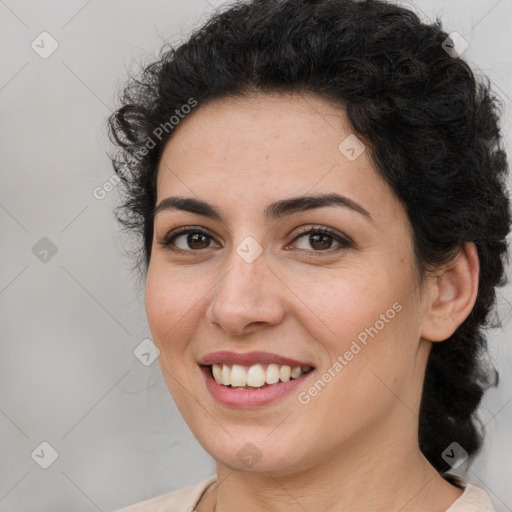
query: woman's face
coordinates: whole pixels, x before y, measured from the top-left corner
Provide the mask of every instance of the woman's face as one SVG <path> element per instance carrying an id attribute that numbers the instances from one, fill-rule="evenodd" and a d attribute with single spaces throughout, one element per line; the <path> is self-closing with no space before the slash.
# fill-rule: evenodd
<path id="1" fill-rule="evenodd" d="M 146 309 L 152 336 L 161 353 L 159 361 L 168 387 L 182 415 L 202 446 L 221 464 L 243 471 L 270 471 L 277 475 L 310 468 L 334 458 L 369 453 L 393 442 L 406 442 L 417 438 L 417 414 L 429 345 L 419 333 L 425 309 L 418 291 L 410 226 L 405 209 L 373 168 L 368 151 L 354 137 L 344 111 L 316 95 L 255 94 L 243 99 L 222 99 L 198 107 L 178 127 L 162 153 L 157 182 L 157 205 L 171 197 L 206 203 L 218 213 L 217 217 L 203 207 L 200 214 L 170 201 L 155 214 L 153 247 L 146 283 Z M 314 200 L 290 202 L 293 198 L 339 195 L 338 201 L 320 207 Z M 218 384 L 211 374 L 211 363 L 217 363 L 218 379 L 232 385 Z M 314 367 L 303 375 L 294 366 Z M 328 229 L 330 233 L 307 233 L 314 229 Z M 186 226 L 192 233 L 175 234 Z M 250 381 L 249 390 L 243 387 L 244 378 Z M 259 389 L 262 379 L 272 382 Z"/>

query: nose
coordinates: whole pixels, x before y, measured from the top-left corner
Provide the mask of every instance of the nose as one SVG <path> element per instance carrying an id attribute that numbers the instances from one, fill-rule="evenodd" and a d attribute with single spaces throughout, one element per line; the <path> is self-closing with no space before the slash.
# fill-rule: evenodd
<path id="1" fill-rule="evenodd" d="M 239 336 L 250 333 L 257 329 L 279 324 L 283 320 L 285 313 L 283 293 L 285 286 L 268 265 L 263 252 L 253 262 L 246 261 L 234 250 L 227 270 L 214 288 L 213 295 L 207 309 L 206 316 L 207 321 L 214 324 L 228 334 Z"/>

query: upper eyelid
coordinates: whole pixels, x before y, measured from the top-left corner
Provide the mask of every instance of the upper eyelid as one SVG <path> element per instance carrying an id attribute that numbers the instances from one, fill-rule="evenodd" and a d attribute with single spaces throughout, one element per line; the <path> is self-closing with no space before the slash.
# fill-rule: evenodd
<path id="1" fill-rule="evenodd" d="M 185 234 L 190 231 L 196 231 L 215 239 L 215 235 L 211 234 L 210 229 L 198 226 L 182 226 L 172 230 L 163 237 L 164 239 Z M 310 231 L 314 231 L 316 230 L 320 231 L 324 230 L 330 232 L 327 234 L 337 235 L 344 238 L 349 238 L 348 236 L 341 232 L 333 228 L 332 228 L 318 224 L 312 225 L 304 225 L 294 229 L 301 229 L 295 236 L 306 234 Z"/>

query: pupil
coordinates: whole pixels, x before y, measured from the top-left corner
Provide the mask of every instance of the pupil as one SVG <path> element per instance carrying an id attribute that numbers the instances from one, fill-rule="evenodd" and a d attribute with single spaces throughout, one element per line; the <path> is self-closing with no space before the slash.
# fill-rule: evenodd
<path id="1" fill-rule="evenodd" d="M 324 248 L 329 248 L 330 245 L 329 240 L 330 239 L 329 235 L 321 234 L 314 234 L 310 236 L 310 241 L 313 245 L 318 242 L 313 241 L 313 238 L 322 238 L 327 241 L 327 247 L 321 247 Z"/>
<path id="2" fill-rule="evenodd" d="M 189 245 L 198 243 L 200 246 L 202 242 L 198 241 L 199 236 L 204 238 L 202 239 L 206 239 L 205 235 L 204 235 L 200 233 L 192 233 L 188 235 L 188 241 Z M 205 240 L 202 245 L 203 245 L 203 247 L 206 242 Z"/>

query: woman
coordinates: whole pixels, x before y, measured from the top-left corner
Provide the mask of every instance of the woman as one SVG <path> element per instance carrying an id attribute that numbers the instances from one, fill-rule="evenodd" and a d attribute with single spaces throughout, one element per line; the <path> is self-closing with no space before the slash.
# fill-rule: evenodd
<path id="1" fill-rule="evenodd" d="M 110 118 L 111 137 L 122 148 L 112 162 L 124 183 L 126 196 L 118 217 L 125 227 L 142 236 L 138 264 L 145 281 L 147 317 L 167 386 L 191 431 L 216 462 L 216 475 L 196 485 L 141 502 L 123 511 L 392 511 L 490 511 L 493 507 L 486 492 L 447 472 L 478 452 L 483 437 L 473 417 L 489 378 L 479 359 L 486 345 L 484 333 L 497 286 L 505 283 L 504 261 L 511 214 L 505 188 L 507 161 L 501 146 L 496 100 L 457 54 L 456 42 L 437 25 L 423 24 L 410 10 L 377 0 L 254 0 L 235 3 L 216 14 L 182 46 L 170 49 L 126 87 L 121 106 Z"/>

